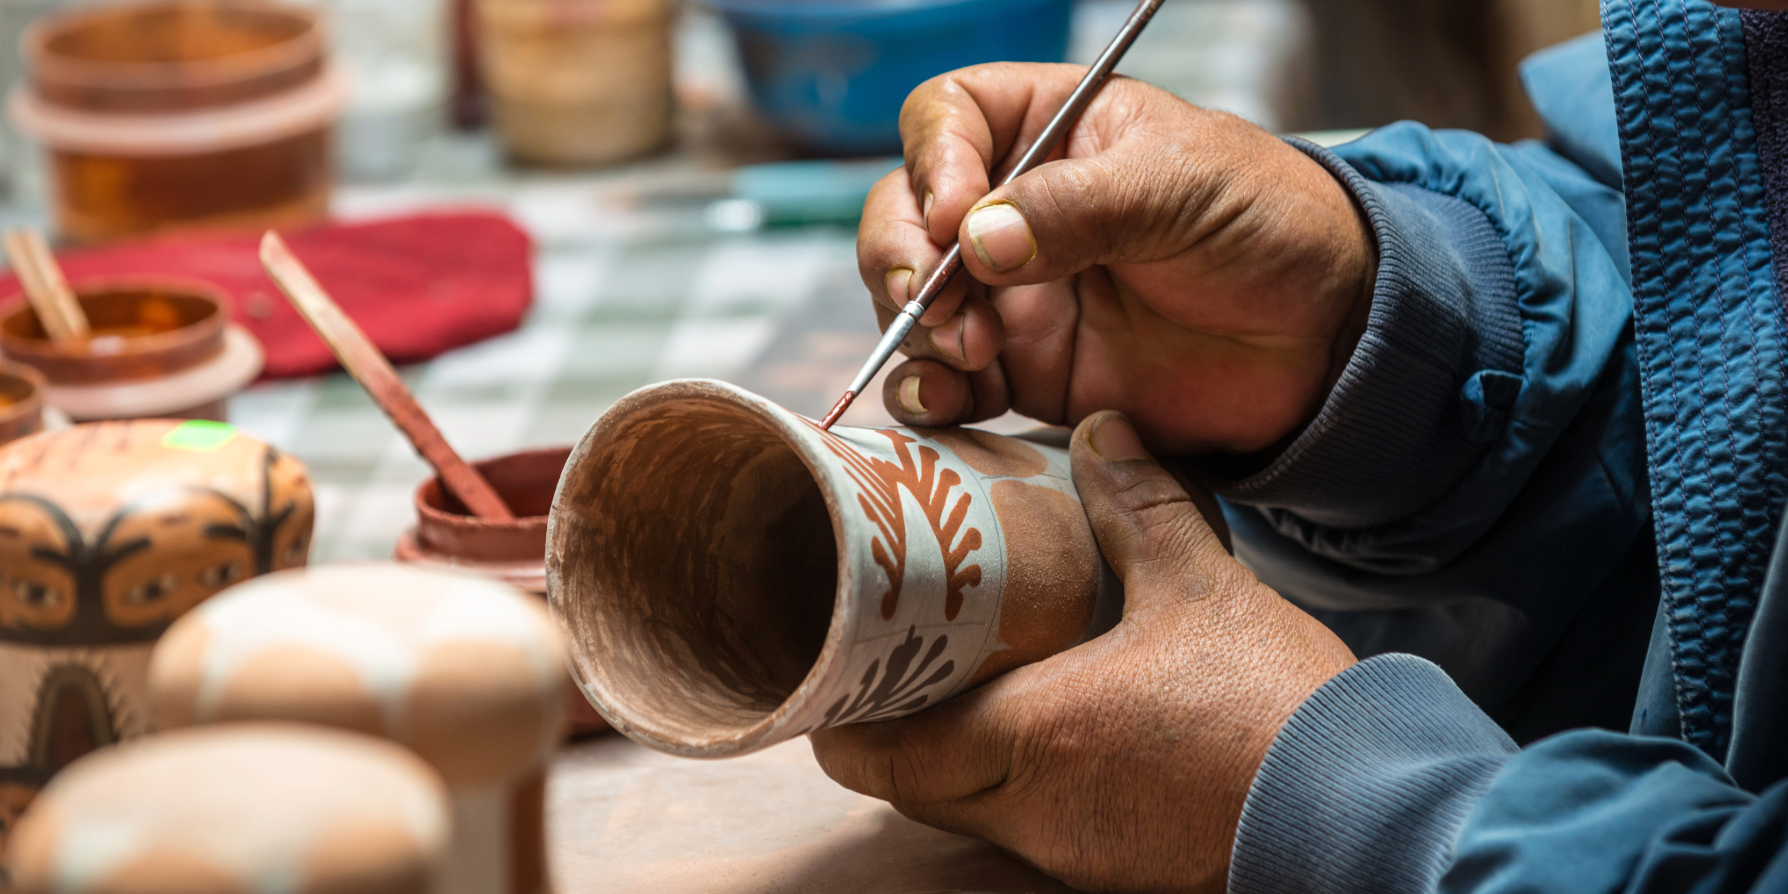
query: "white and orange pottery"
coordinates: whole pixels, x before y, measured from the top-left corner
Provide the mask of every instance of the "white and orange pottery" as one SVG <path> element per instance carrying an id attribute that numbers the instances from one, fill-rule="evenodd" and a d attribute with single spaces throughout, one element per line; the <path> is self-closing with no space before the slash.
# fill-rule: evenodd
<path id="1" fill-rule="evenodd" d="M 435 894 L 537 894 L 546 890 L 543 813 L 546 764 L 563 735 L 567 678 L 562 638 L 540 599 L 501 582 L 386 563 L 332 565 L 250 581 L 201 606 L 172 627 L 157 646 L 150 667 L 150 693 L 161 728 L 244 720 L 301 721 L 354 730 L 394 740 L 421 755 L 447 781 L 453 838 Z"/>
<path id="2" fill-rule="evenodd" d="M 547 563 L 550 602 L 569 634 L 574 674 L 586 694 L 616 729 L 655 749 L 694 758 L 746 754 L 827 726 L 897 717 L 926 708 L 1013 668 L 1068 649 L 1107 624 L 1122 601 L 1115 578 L 1105 566 L 1071 479 L 1068 455 L 1063 447 L 968 429 L 821 429 L 817 423 L 726 383 L 687 379 L 649 387 L 623 398 L 590 429 L 568 462 L 549 519 Z"/>
<path id="3" fill-rule="evenodd" d="M 424 894 L 440 869 L 449 834 L 446 798 L 439 776 L 411 752 L 373 737 L 299 724 L 237 724 L 164 734 L 97 752 L 75 763 L 49 786 L 23 818 L 12 842 L 19 894 L 126 894 L 132 892 L 366 894 Z"/>

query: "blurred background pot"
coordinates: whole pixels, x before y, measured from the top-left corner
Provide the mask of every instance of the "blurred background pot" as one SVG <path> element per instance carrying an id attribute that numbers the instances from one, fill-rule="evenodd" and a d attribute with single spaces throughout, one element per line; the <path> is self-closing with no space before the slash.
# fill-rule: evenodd
<path id="1" fill-rule="evenodd" d="M 16 296 L 0 318 L 0 354 L 34 368 L 48 380 L 45 401 L 77 421 L 145 417 L 195 418 L 222 421 L 227 418 L 227 398 L 259 376 L 264 356 L 253 336 L 228 322 L 222 295 L 214 287 L 194 281 L 167 279 L 93 280 L 76 284 L 76 295 L 92 326 L 92 338 L 59 345 L 48 338 L 34 310 Z"/>
<path id="2" fill-rule="evenodd" d="M 908 93 L 928 78 L 962 67 L 988 61 L 1061 62 L 1067 50 L 1073 0 L 859 0 L 855 2 L 815 2 L 811 0 L 704 0 L 722 13 L 734 33 L 755 106 L 784 139 L 803 149 L 825 155 L 899 154 L 898 115 Z"/>
<path id="3" fill-rule="evenodd" d="M 326 64 L 321 23 L 315 11 L 259 0 L 163 0 L 93 7 L 44 17 L 27 29 L 20 44 L 29 78 L 7 99 L 11 123 L 46 147 L 55 226 L 65 239 L 89 241 L 191 225 L 272 226 L 318 219 L 327 213 L 331 185 L 330 134 L 347 96 L 347 79 Z"/>
<path id="4" fill-rule="evenodd" d="M 673 112 L 671 38 L 674 9 L 670 0 L 475 0 L 479 54 L 491 120 L 509 154 L 518 160 L 549 165 L 597 165 L 641 155 L 665 146 L 670 138 Z"/>
<path id="5" fill-rule="evenodd" d="M 35 369 L 21 364 L 0 361 L 0 446 L 42 430 L 44 426 L 43 399 L 45 380 Z"/>

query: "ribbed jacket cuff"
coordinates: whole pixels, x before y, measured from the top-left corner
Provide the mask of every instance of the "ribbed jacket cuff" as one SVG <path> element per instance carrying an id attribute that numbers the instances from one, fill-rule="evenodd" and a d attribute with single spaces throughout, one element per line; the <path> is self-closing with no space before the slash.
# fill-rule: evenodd
<path id="1" fill-rule="evenodd" d="M 1279 733 L 1257 775 L 1244 808 L 1233 850 L 1229 882 L 1230 894 L 1430 892 L 1448 864 L 1459 828 L 1516 746 L 1436 665 L 1410 655 L 1386 654 L 1362 662 L 1325 684 L 1302 705 Z"/>
<path id="2" fill-rule="evenodd" d="M 1293 515 L 1286 523 L 1359 529 L 1405 520 L 1445 496 L 1480 462 L 1490 444 L 1500 438 L 1520 387 L 1524 345 L 1513 272 L 1507 249 L 1484 214 L 1464 201 L 1417 187 L 1371 183 L 1333 154 L 1311 144 L 1294 141 L 1348 188 L 1369 217 L 1378 243 L 1379 269 L 1367 329 L 1317 418 L 1268 466 L 1243 480 L 1220 483 L 1216 492 L 1232 501 Z"/>

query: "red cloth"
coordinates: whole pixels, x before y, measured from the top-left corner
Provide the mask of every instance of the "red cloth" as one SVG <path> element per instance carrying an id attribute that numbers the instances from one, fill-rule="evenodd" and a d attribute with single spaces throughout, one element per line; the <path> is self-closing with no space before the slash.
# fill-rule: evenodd
<path id="1" fill-rule="evenodd" d="M 533 294 L 530 237 L 505 216 L 486 212 L 458 212 L 409 216 L 366 223 L 328 225 L 281 234 L 322 285 L 393 362 L 413 362 L 517 328 L 531 304 Z M 179 276 L 213 283 L 231 296 L 233 318 L 255 335 L 265 348 L 267 379 L 319 373 L 337 367 L 334 357 L 273 284 L 258 260 L 259 235 L 190 234 L 148 238 L 59 253 L 58 259 L 75 288 L 85 279 L 135 275 Z M 17 279 L 8 272 L 0 282 L 0 295 L 20 295 Z"/>

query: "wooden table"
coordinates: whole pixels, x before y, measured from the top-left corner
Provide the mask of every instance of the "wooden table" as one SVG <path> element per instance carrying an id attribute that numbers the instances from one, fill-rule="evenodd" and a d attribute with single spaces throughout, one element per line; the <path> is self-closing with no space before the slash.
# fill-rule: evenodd
<path id="1" fill-rule="evenodd" d="M 555 894 L 734 894 L 824 892 L 860 894 L 1073 894 L 1070 888 L 1020 864 L 984 842 L 938 831 L 907 820 L 884 803 L 845 790 L 821 773 L 804 738 L 753 755 L 726 761 L 692 761 L 658 754 L 613 734 L 567 748 L 553 767 L 548 796 L 550 858 Z"/>

